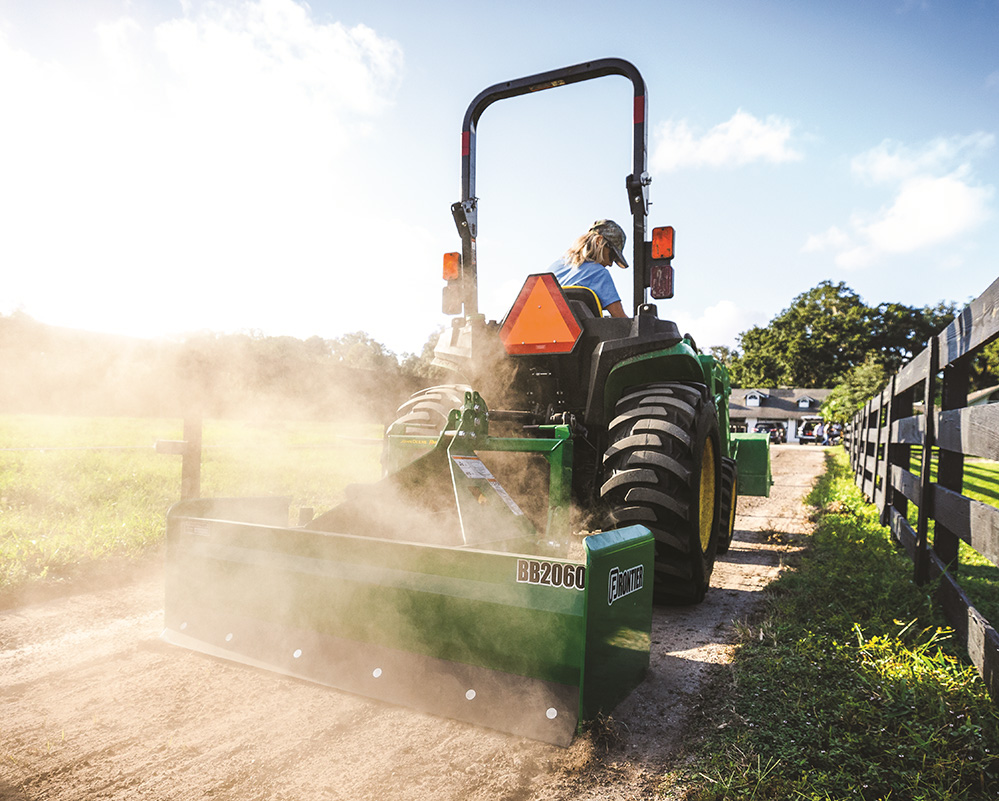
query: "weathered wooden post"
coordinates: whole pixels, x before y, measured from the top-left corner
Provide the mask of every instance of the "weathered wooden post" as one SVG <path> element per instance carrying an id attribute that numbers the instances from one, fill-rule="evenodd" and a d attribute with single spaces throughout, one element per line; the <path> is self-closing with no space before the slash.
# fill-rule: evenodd
<path id="1" fill-rule="evenodd" d="M 202 451 L 202 420 L 200 416 L 184 418 L 184 440 L 186 444 L 183 453 L 181 484 L 181 499 L 187 499 L 200 497 L 200 482 Z"/>
<path id="2" fill-rule="evenodd" d="M 200 497 L 200 482 L 202 451 L 202 420 L 200 416 L 190 415 L 184 418 L 183 429 L 183 440 L 157 440 L 155 444 L 156 453 L 182 456 L 181 487 L 181 500 Z"/>
<path id="3" fill-rule="evenodd" d="M 932 453 L 935 442 L 935 408 L 934 399 L 939 360 L 939 337 L 933 336 L 929 342 L 930 357 L 924 382 L 924 418 L 920 479 L 920 503 L 918 512 L 914 578 L 917 584 L 924 584 L 928 579 L 929 560 L 927 550 L 927 535 L 929 519 L 933 516 L 933 497 L 931 483 L 931 473 Z"/>
<path id="4" fill-rule="evenodd" d="M 971 355 L 964 355 L 948 363 L 943 371 L 943 378 L 941 402 L 941 411 L 965 408 L 967 404 L 967 397 L 970 378 L 970 369 Z M 958 451 L 939 448 L 937 484 L 959 494 L 963 492 L 964 453 Z M 952 573 L 958 570 L 959 536 L 940 520 L 935 520 L 933 550 Z"/>

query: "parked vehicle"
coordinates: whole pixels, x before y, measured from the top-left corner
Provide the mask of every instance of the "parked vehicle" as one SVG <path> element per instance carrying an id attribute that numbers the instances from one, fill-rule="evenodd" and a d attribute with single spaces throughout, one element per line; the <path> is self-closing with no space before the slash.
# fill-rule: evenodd
<path id="1" fill-rule="evenodd" d="M 799 430 L 797 435 L 799 444 L 822 444 L 825 437 L 824 429 L 819 429 L 823 421 L 819 418 L 813 419 L 806 419 Z"/>
<path id="2" fill-rule="evenodd" d="M 768 434 L 770 442 L 776 444 L 780 444 L 786 442 L 787 436 L 787 429 L 783 424 L 777 423 L 764 423 L 756 426 L 755 433 L 764 433 Z"/>

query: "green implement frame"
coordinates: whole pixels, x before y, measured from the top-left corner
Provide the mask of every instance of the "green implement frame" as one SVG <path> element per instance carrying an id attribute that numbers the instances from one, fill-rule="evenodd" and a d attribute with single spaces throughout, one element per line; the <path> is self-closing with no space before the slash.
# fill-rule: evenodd
<path id="1" fill-rule="evenodd" d="M 760 433 L 731 434 L 732 453 L 738 465 L 739 494 L 769 497 L 771 487 L 773 483 L 769 455 L 769 435 Z"/>
<path id="2" fill-rule="evenodd" d="M 566 746 L 582 721 L 607 713 L 641 681 L 649 664 L 654 540 L 648 529 L 636 525 L 585 537 L 571 557 L 568 515 L 573 443 L 563 426 L 548 426 L 540 438 L 493 438 L 488 435 L 486 406 L 470 393 L 433 450 L 305 527 L 288 527 L 288 499 L 205 499 L 180 502 L 168 514 L 166 642 L 421 710 Z M 546 530 L 538 533 L 477 455 L 488 450 L 539 453 L 548 459 L 550 499 Z M 413 514 L 389 532 L 379 530 L 374 505 L 381 497 L 409 504 Z M 446 499 L 427 498 L 427 487 L 449 487 Z M 368 513 L 367 531 L 359 524 L 361 509 Z M 438 534 L 445 544 L 422 541 Z"/>
<path id="3" fill-rule="evenodd" d="M 649 660 L 653 539 L 644 527 L 631 527 L 586 538 L 584 562 L 519 554 L 396 542 L 240 521 L 242 517 L 275 511 L 273 499 L 258 501 L 195 500 L 177 503 L 169 513 L 165 640 L 170 643 L 397 704 L 565 746 L 571 741 L 579 722 L 609 711 L 642 680 Z"/>

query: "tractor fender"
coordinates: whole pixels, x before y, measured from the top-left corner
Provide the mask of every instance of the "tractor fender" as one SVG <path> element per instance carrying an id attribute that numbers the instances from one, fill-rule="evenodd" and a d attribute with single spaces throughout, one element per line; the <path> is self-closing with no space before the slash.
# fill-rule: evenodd
<path id="1" fill-rule="evenodd" d="M 615 342 L 600 343 L 592 355 L 591 378 L 585 415 L 587 425 L 599 430 L 611 420 L 616 403 L 629 387 L 665 381 L 705 384 L 705 378 L 701 363 L 696 352 L 685 339 L 663 347 L 648 351 L 648 343 L 644 347 L 644 352 L 628 353 L 628 350 L 637 350 L 641 345 L 630 345 L 625 339 L 619 348 Z"/>

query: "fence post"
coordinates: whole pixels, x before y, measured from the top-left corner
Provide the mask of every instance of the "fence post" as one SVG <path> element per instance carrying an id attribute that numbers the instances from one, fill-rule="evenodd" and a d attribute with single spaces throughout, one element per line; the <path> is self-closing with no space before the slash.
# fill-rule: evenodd
<path id="1" fill-rule="evenodd" d="M 930 357 L 924 384 L 924 420 L 922 446 L 920 480 L 920 500 L 917 524 L 917 534 L 914 578 L 917 584 L 924 584 L 928 579 L 928 571 L 929 563 L 927 549 L 927 540 L 928 522 L 933 513 L 933 500 L 931 484 L 931 472 L 932 452 L 935 441 L 935 411 L 934 406 L 935 384 L 939 361 L 939 340 L 937 336 L 932 336 L 929 343 Z"/>
<path id="2" fill-rule="evenodd" d="M 853 465 L 854 469 L 855 483 L 863 489 L 863 456 L 865 444 L 864 433 L 864 427 L 866 419 L 866 403 L 856 414 L 856 425 L 854 433 L 854 458 Z"/>
<path id="3" fill-rule="evenodd" d="M 885 427 L 888 422 L 888 407 L 886 407 L 885 396 L 887 389 L 883 389 L 878 395 L 878 408 L 875 418 L 876 431 L 874 449 L 874 462 L 872 482 L 872 498 L 880 513 L 883 517 L 887 504 L 888 448 L 884 437 Z M 890 406 L 890 394 L 888 403 Z"/>
<path id="4" fill-rule="evenodd" d="M 910 446 L 897 444 L 892 428 L 895 422 L 912 414 L 911 393 L 904 393 L 896 399 L 896 384 L 897 374 L 893 374 L 889 386 L 889 400 L 887 420 L 888 434 L 886 446 L 885 503 L 881 516 L 882 525 L 888 525 L 891 519 L 890 510 L 894 509 L 904 518 L 907 512 L 907 500 L 902 493 L 896 493 L 892 478 L 893 466 L 903 467 L 907 472 L 910 468 Z"/>
<path id="5" fill-rule="evenodd" d="M 862 444 L 862 438 L 860 435 L 862 428 L 863 408 L 855 413 L 853 427 L 851 434 L 851 445 L 852 457 L 851 462 L 853 469 L 855 483 L 859 483 L 857 479 L 859 475 L 859 467 Z"/>
<path id="6" fill-rule="evenodd" d="M 941 402 L 941 411 L 963 408 L 967 405 L 967 393 L 970 377 L 971 356 L 964 356 L 949 363 L 944 369 Z M 960 494 L 963 490 L 963 476 L 964 454 L 947 450 L 940 450 L 938 456 L 938 469 L 937 484 Z M 933 549 L 941 560 L 951 572 L 956 572 L 958 565 L 959 536 L 937 519 L 935 526 Z"/>
<path id="7" fill-rule="evenodd" d="M 183 437 L 185 444 L 182 460 L 181 491 L 181 496 L 183 500 L 200 497 L 200 481 L 202 450 L 202 420 L 200 416 L 190 416 L 184 418 L 183 431 Z"/>
<path id="8" fill-rule="evenodd" d="M 877 474 L 877 436 L 872 437 L 872 423 L 877 419 L 873 407 L 875 398 L 871 397 L 865 407 L 863 461 L 862 490 L 869 501 L 874 502 L 876 497 L 875 492 L 875 485 Z M 881 414 L 879 408 L 877 414 Z"/>
<path id="9" fill-rule="evenodd" d="M 855 479 L 862 492 L 866 494 L 865 477 L 867 445 L 868 426 L 870 399 L 867 400 L 859 413 L 859 433 L 858 442 L 857 463 L 855 469 L 856 478 Z"/>

